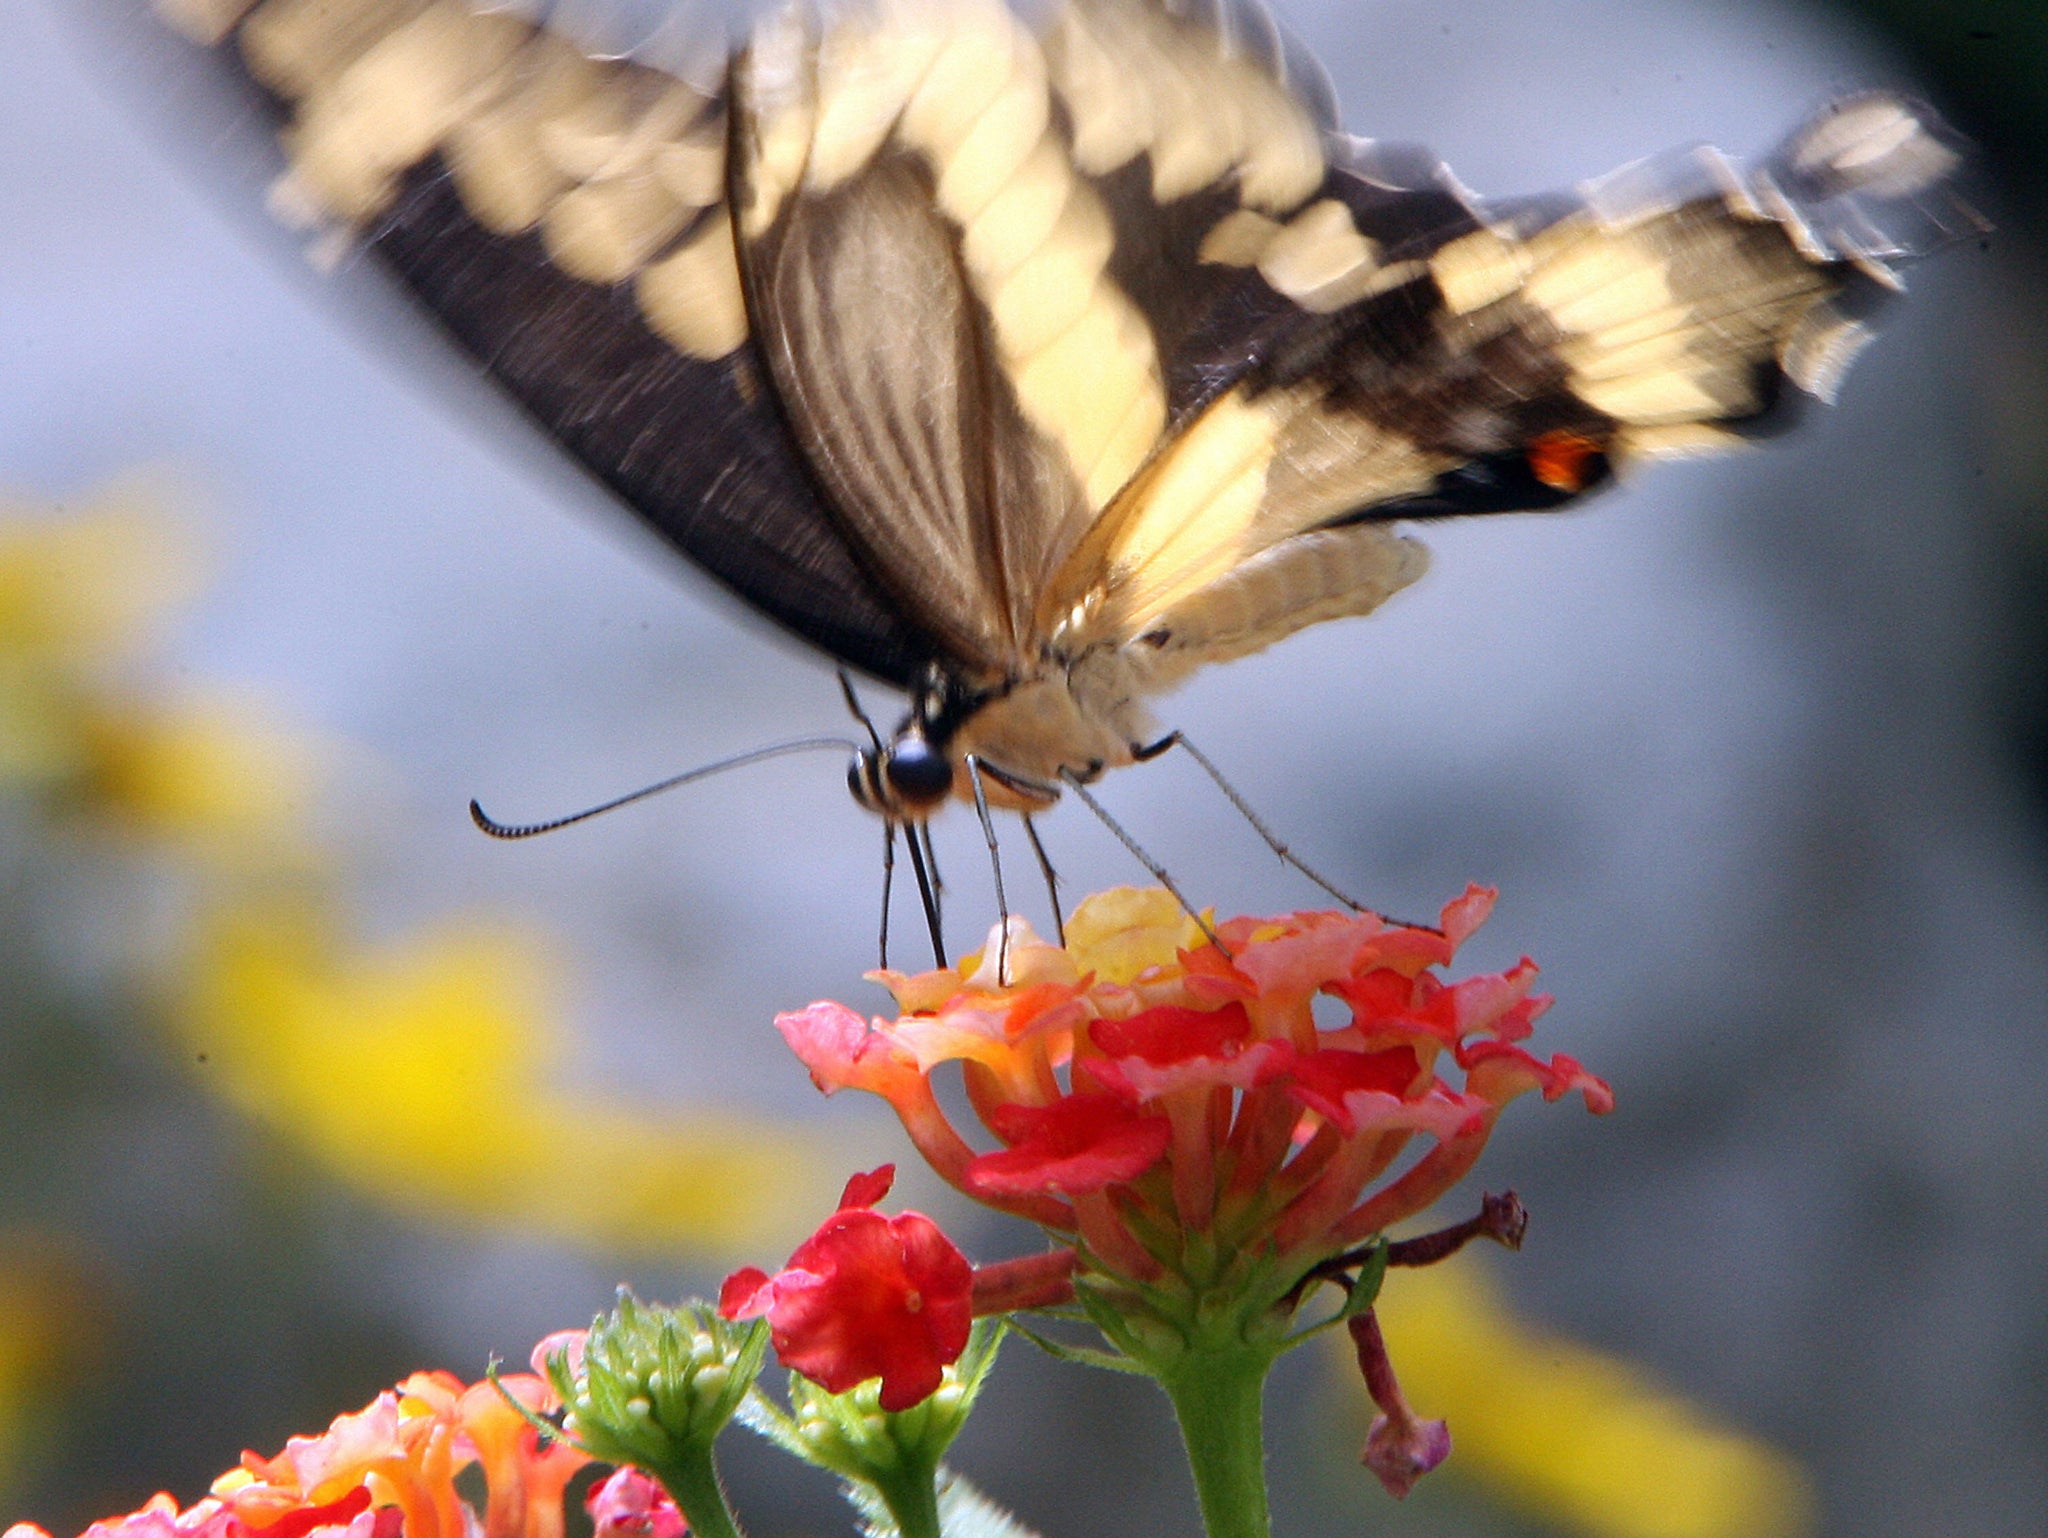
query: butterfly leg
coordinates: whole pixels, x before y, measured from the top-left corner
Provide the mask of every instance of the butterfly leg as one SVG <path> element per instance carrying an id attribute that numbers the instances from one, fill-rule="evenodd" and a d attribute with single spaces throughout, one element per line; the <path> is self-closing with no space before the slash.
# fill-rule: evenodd
<path id="1" fill-rule="evenodd" d="M 998 983 L 1002 986 L 1008 985 L 1008 948 L 1010 911 L 1008 907 L 1003 878 L 997 837 L 990 813 L 980 762 L 976 755 L 968 754 L 964 759 L 990 858 L 999 915 Z"/>
<path id="2" fill-rule="evenodd" d="M 1063 948 L 1066 943 L 1063 912 L 1059 892 L 1059 878 L 1044 847 L 1032 817 L 1027 813 L 1022 815 L 1023 824 L 1037 860 L 1046 886 L 1059 943 Z"/>
<path id="3" fill-rule="evenodd" d="M 928 819 L 917 825 L 918 831 L 923 840 L 926 859 L 932 880 L 934 892 L 942 906 L 946 887 L 936 854 L 936 849 L 930 831 L 930 823 Z"/>
<path id="4" fill-rule="evenodd" d="M 836 670 L 836 676 L 849 712 L 866 731 L 878 756 L 882 751 L 883 745 L 878 731 L 859 698 L 847 668 L 841 667 Z"/>
<path id="5" fill-rule="evenodd" d="M 923 840 L 914 832 L 906 835 L 905 842 L 909 853 L 932 943 L 936 966 L 943 968 L 948 965 L 943 937 L 940 909 L 931 879 Z"/>
<path id="6" fill-rule="evenodd" d="M 1364 905 L 1342 890 L 1299 857 L 1271 829 L 1213 763 L 1180 731 L 1176 730 L 1155 742 L 1134 750 L 1133 757 L 1140 762 L 1149 761 L 1178 746 L 1199 765 L 1235 809 L 1282 862 L 1290 866 L 1338 901 L 1354 911 L 1364 911 Z"/>
<path id="7" fill-rule="evenodd" d="M 1085 780 L 1073 770 L 1062 770 L 1062 778 L 1083 803 L 1144 867 L 1153 878 L 1173 896 L 1210 942 L 1228 958 L 1231 954 L 1209 923 L 1193 905 L 1170 875 L 1108 811 L 1089 790 Z"/>
<path id="8" fill-rule="evenodd" d="M 883 819 L 885 833 L 879 947 L 879 967 L 888 970 L 888 947 L 897 833 L 897 822 L 893 819 Z"/>
<path id="9" fill-rule="evenodd" d="M 1056 803 L 1059 793 L 1058 786 L 1005 769 L 984 759 L 976 759 L 976 773 L 1014 793 L 1027 805 L 1037 804 L 1041 809 Z M 1052 865 L 1029 812 L 1019 811 L 1045 882 L 1060 944 L 1065 945 L 1064 917 L 1058 890 L 1058 875 Z"/>

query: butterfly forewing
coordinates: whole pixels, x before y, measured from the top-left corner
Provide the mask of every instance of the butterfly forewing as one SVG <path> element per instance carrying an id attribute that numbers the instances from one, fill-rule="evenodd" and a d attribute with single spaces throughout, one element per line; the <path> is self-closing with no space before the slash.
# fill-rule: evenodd
<path id="1" fill-rule="evenodd" d="M 399 0 L 178 0 L 180 29 L 206 40 L 279 110 L 287 165 L 273 202 L 300 222 L 346 224 L 540 426 L 676 546 L 751 603 L 838 659 L 907 687 L 937 652 L 831 518 L 774 396 L 744 309 L 725 194 L 728 131 L 722 42 L 684 78 L 626 61 L 595 58 L 548 28 L 470 5 Z"/>

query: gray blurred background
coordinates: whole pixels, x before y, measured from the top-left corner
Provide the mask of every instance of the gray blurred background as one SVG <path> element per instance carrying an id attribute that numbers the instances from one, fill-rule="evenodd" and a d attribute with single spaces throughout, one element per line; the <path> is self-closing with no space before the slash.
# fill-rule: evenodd
<path id="1" fill-rule="evenodd" d="M 1329 65 L 1354 132 L 1427 142 L 1484 194 L 1553 187 L 1692 139 L 1754 153 L 1828 96 L 1871 83 L 1914 84 L 1980 140 L 1995 238 L 1933 261 L 1834 409 L 1761 454 L 1661 469 L 1579 513 L 1431 529 L 1432 575 L 1372 620 L 1331 625 L 1199 680 L 1164 706 L 1296 845 L 1375 905 L 1423 916 L 1475 878 L 1504 892 L 1468 959 L 1492 967 L 1534 954 L 1559 1001 L 1543 1032 L 1617 1086 L 1614 1118 L 1518 1106 L 1472 1184 L 1516 1185 L 1535 1216 L 1528 1250 L 1499 1271 L 1523 1315 L 1624 1357 L 1808 1467 L 1824 1535 L 2040 1535 L 2048 1520 L 2048 897 L 2041 814 L 2048 783 L 2048 17 L 2035 0 L 1871 0 L 1865 7 L 1668 0 L 1294 1 L 1282 13 Z M 513 913 L 557 938 L 572 1072 L 586 1091 L 676 1110 L 732 1104 L 826 1128 L 850 1168 L 903 1152 L 880 1106 L 818 1100 L 769 1027 L 771 1013 L 826 994 L 880 1007 L 854 978 L 873 961 L 880 839 L 828 756 L 761 767 L 527 846 L 491 845 L 467 824 L 467 796 L 510 818 L 552 815 L 764 740 L 845 729 L 830 671 L 738 611 L 536 443 L 361 281 L 313 274 L 171 125 L 67 2 L 14 0 L 0 16 L 0 488 L 22 502 L 76 504 L 119 471 L 154 465 L 211 554 L 212 581 L 149 664 L 144 688 L 232 683 L 336 749 L 313 818 L 349 868 L 349 923 L 371 940 L 471 908 Z M 659 1297 L 711 1286 L 737 1256 L 699 1251 L 661 1263 L 385 1207 L 231 1116 L 152 1030 L 130 943 L 159 897 L 54 825 L 47 799 L 15 788 L 0 803 L 0 1237 L 67 1278 L 66 1355 L 28 1403 L 38 1439 L 0 1493 L 0 1513 L 72 1531 L 165 1485 L 189 1500 L 245 1446 L 269 1450 L 420 1364 L 465 1372 L 599 1309 L 622 1278 Z M 1012 1351 L 958 1461 L 1051 1535 L 1189 1533 L 1194 1512 L 1156 1395 Z M 1347 1462 L 1359 1428 L 1305 1352 L 1275 1404 L 1281 1530 L 1475 1535 L 1581 1530 L 1449 1477 L 1397 1510 Z M 1172 759 L 1110 779 L 1104 799 L 1193 892 L 1229 913 L 1313 904 L 1188 766 Z M 734 1441 L 742 1513 L 762 1535 L 847 1529 L 824 1491 Z M 1108 834 L 1069 806 L 1044 831 L 1073 892 L 1140 878 Z M 959 949 L 992 906 L 971 818 L 940 823 Z M 1021 1244 L 907 1174 L 907 1190 L 989 1257 Z"/>

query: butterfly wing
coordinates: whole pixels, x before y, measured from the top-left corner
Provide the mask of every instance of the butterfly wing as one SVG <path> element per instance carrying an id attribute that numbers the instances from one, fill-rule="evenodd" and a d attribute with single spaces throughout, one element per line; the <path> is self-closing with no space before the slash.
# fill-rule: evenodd
<path id="1" fill-rule="evenodd" d="M 160 10 L 230 65 L 278 110 L 287 169 L 272 201 L 301 223 L 349 232 L 396 276 L 446 331 L 562 447 L 684 553 L 749 602 L 829 654 L 878 677 L 908 687 L 940 650 L 871 570 L 830 512 L 775 402 L 741 294 L 725 192 L 728 127 L 723 36 L 682 26 L 642 41 L 634 57 L 596 57 L 577 41 L 505 11 L 441 0 L 163 0 Z"/>
<path id="2" fill-rule="evenodd" d="M 728 68 L 722 46 L 674 49 L 669 70 L 589 58 L 528 21 L 457 0 L 169 0 L 193 30 L 231 45 L 289 113 L 287 202 L 352 225 L 545 428 L 673 541 L 759 606 L 838 656 L 902 683 L 930 664 L 992 686 L 1101 647 L 1150 654 L 1155 682 L 1338 613 L 1364 612 L 1421 571 L 1421 551 L 1389 528 L 1398 519 L 1560 506 L 1630 459 L 1721 444 L 1770 420 L 1794 387 L 1825 395 L 1867 329 L 1864 307 L 1890 280 L 1886 264 L 1964 221 L 1940 187 L 1957 158 L 1929 117 L 1889 97 L 1845 103 L 1752 172 L 1709 154 L 1628 171 L 1571 199 L 1479 207 L 1427 158 L 1341 137 L 1320 75 L 1249 0 L 1064 0 L 1025 19 L 998 0 L 874 0 L 763 21 Z"/>
<path id="3" fill-rule="evenodd" d="M 1053 575 L 1119 525 L 1102 513 L 1221 394 L 1262 362 L 1271 335 L 1302 309 L 1230 243 L 1295 215 L 1331 181 L 1325 150 L 1334 117 L 1320 72 L 1250 3 L 1166 6 L 1151 0 L 1073 0 L 1041 12 L 1034 28 L 999 0 L 878 0 L 765 23 L 734 77 L 739 129 L 733 179 L 748 296 L 779 393 L 820 478 L 879 573 L 901 575 L 924 623 L 992 680 L 1028 675 L 1064 619 Z M 1388 228 L 1412 226 L 1444 239 L 1476 227 L 1468 208 L 1444 188 L 1369 193 Z M 1225 467 L 1198 456 L 1182 479 Z"/>
<path id="4" fill-rule="evenodd" d="M 1894 97 L 1872 96 L 1839 103 L 1752 171 L 1707 150 L 1629 168 L 1570 197 L 1486 208 L 1461 197 L 1447 176 L 1373 146 L 1331 139 L 1329 175 L 1315 195 L 1283 220 L 1248 206 L 1226 212 L 1200 244 L 1196 261 L 1255 271 L 1278 307 L 1246 343 L 1251 358 L 1117 495 L 1048 590 L 1047 613 L 1072 616 L 1063 649 L 1143 644 L 1145 688 L 1159 687 L 1201 662 L 1253 650 L 1308 622 L 1370 608 L 1422 568 L 1387 528 L 1394 520 L 1559 507 L 1635 459 L 1730 446 L 1779 422 L 1795 392 L 1829 396 L 1894 279 L 1890 264 L 1977 225 L 1945 185 L 1960 156 L 1929 113 Z"/>
<path id="5" fill-rule="evenodd" d="M 881 0 L 835 11 L 820 25 L 794 14 L 763 25 L 735 76 L 743 123 L 734 176 L 744 272 L 778 389 L 820 476 L 879 570 L 900 575 L 932 628 L 989 683 L 1012 679 L 1040 663 L 1039 604 L 1046 582 L 1109 499 L 1153 449 L 1168 420 L 1156 335 L 1112 269 L 1121 241 L 1107 203 L 1075 163 L 1071 125 L 1057 113 L 1044 38 L 1000 0 Z"/>

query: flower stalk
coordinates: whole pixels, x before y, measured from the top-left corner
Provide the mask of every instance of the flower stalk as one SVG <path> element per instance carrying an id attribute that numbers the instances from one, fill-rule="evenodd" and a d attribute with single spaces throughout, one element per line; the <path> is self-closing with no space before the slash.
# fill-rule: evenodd
<path id="1" fill-rule="evenodd" d="M 657 1478 L 685 1517 L 689 1532 L 701 1538 L 744 1538 L 732 1511 L 713 1457 L 712 1445 L 708 1442 L 682 1449 L 661 1467 L 648 1470 Z"/>
<path id="2" fill-rule="evenodd" d="M 1193 1342 L 1177 1361 L 1152 1369 L 1172 1405 L 1189 1460 L 1207 1538 L 1270 1538 L 1271 1527 L 1264 1466 L 1263 1395 L 1265 1382 L 1279 1349 L 1223 1340 Z"/>

